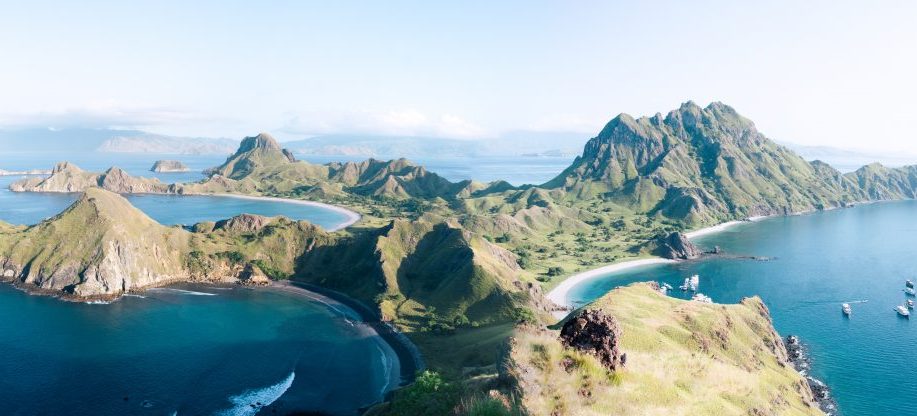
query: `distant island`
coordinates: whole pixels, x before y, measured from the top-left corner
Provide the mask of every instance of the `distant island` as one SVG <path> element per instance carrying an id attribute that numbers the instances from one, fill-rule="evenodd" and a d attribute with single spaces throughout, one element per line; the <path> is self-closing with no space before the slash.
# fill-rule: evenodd
<path id="1" fill-rule="evenodd" d="M 157 160 L 151 168 L 150 171 L 160 173 L 179 173 L 188 172 L 191 170 L 185 164 L 179 161 L 171 160 Z"/>
<path id="2" fill-rule="evenodd" d="M 753 123 L 722 102 L 701 107 L 689 101 L 666 115 L 636 118 L 622 113 L 610 121 L 566 170 L 544 185 L 515 187 L 505 182 L 450 181 L 405 159 L 319 164 L 299 161 L 267 133 L 245 138 L 233 154 L 200 182 L 166 185 L 155 179 L 136 178 L 115 167 L 101 173 L 87 172 L 69 163 L 58 164 L 48 178 L 26 178 L 9 186 L 16 192 L 85 192 L 82 198 L 62 214 L 29 228 L 0 224 L 0 261 L 4 278 L 29 291 L 71 298 L 115 297 L 128 292 L 181 281 L 230 281 L 251 284 L 287 279 L 342 294 L 370 308 L 416 343 L 433 372 L 421 374 L 414 386 L 395 393 L 391 401 L 371 410 L 370 414 L 422 414 L 415 397 L 427 394 L 452 409 L 470 397 L 515 404 L 533 414 L 592 409 L 599 400 L 631 409 L 648 391 L 684 399 L 647 361 L 661 355 L 680 363 L 702 344 L 726 374 L 739 374 L 756 388 L 741 410 L 753 414 L 820 414 L 804 378 L 787 367 L 786 351 L 761 300 L 749 299 L 738 305 L 705 305 L 666 298 L 645 284 L 622 288 L 586 307 L 592 315 L 573 314 L 558 331 L 552 313 L 569 312 L 569 305 L 557 305 L 544 295 L 572 274 L 627 260 L 659 258 L 688 259 L 700 255 L 683 233 L 729 221 L 847 207 L 860 202 L 914 198 L 917 192 L 917 167 L 888 168 L 874 163 L 844 175 L 824 162 L 809 162 L 758 132 Z M 157 225 L 115 193 L 230 194 L 301 199 L 342 206 L 362 215 L 353 227 L 331 233 L 304 222 L 254 216 L 197 224 L 187 229 Z M 661 311 L 657 323 L 680 342 L 668 342 L 650 352 L 636 337 L 654 342 L 662 333 L 633 326 L 646 316 L 636 303 Z M 719 404 L 737 395 L 715 377 L 693 380 Z M 571 341 L 589 327 L 620 335 L 602 340 L 602 350 Z M 657 405 L 677 413 L 705 413 L 704 402 L 669 409 L 677 400 L 661 400 Z M 688 328 L 672 310 L 706 324 Z M 614 348 L 641 361 L 624 367 Z M 550 379 L 550 390 L 532 382 L 532 376 Z M 428 383 L 452 387 L 424 391 Z M 616 382 L 633 388 L 615 391 Z M 66 243 L 65 250 L 43 250 Z"/>

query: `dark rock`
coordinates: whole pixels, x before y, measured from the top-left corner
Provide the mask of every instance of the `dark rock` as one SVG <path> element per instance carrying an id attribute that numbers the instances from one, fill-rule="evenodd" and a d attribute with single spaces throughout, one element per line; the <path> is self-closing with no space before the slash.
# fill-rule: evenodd
<path id="1" fill-rule="evenodd" d="M 251 214 L 241 214 L 229 219 L 216 222 L 213 229 L 216 230 L 225 230 L 237 233 L 253 233 L 262 229 L 271 222 L 272 222 L 274 218 Z"/>
<path id="2" fill-rule="evenodd" d="M 654 247 L 652 251 L 653 254 L 664 258 L 685 260 L 699 257 L 703 254 L 701 250 L 690 241 L 684 234 L 678 232 L 674 232 L 664 236 L 660 236 L 652 243 Z"/>
<path id="3" fill-rule="evenodd" d="M 584 310 L 578 316 L 574 317 L 565 323 L 561 331 L 560 338 L 565 346 L 596 356 L 607 368 L 613 371 L 622 365 L 620 352 L 618 348 L 618 340 L 621 335 L 621 330 L 615 318 L 599 310 Z"/>

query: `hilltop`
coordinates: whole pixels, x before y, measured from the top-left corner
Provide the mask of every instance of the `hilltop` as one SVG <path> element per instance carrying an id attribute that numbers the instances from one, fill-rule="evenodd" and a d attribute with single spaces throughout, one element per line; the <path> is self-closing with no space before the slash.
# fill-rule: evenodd
<path id="1" fill-rule="evenodd" d="M 626 363 L 619 363 L 613 371 L 593 352 L 574 345 L 565 346 L 560 331 L 522 327 L 514 334 L 505 366 L 507 375 L 517 383 L 523 407 L 529 414 L 614 415 L 680 414 L 759 415 L 822 415 L 805 380 L 791 365 L 781 338 L 773 329 L 767 308 L 759 298 L 747 298 L 735 305 L 719 305 L 675 299 L 658 293 L 651 284 L 638 283 L 616 289 L 582 309 L 594 312 L 590 316 L 607 315 L 615 326 L 613 335 L 593 335 L 604 339 L 620 355 L 626 354 Z M 589 325 L 604 325 L 587 317 L 582 321 Z M 582 316 L 574 312 L 574 321 Z"/>

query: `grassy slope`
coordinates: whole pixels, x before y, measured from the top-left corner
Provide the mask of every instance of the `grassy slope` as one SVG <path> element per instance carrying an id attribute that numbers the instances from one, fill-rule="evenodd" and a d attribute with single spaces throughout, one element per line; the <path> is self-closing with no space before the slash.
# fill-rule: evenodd
<path id="1" fill-rule="evenodd" d="M 566 349 L 558 341 L 558 331 L 522 329 L 515 335 L 511 354 L 512 370 L 520 382 L 525 404 L 533 414 L 600 415 L 693 415 L 700 414 L 745 415 L 749 414 L 818 415 L 820 411 L 811 405 L 811 396 L 802 377 L 787 364 L 786 354 L 779 337 L 773 329 L 766 308 L 758 298 L 750 298 L 737 305 L 717 305 L 679 300 L 658 294 L 646 284 L 637 284 L 615 290 L 587 307 L 601 309 L 616 317 L 622 329 L 620 348 L 627 356 L 627 368 L 610 375 L 594 357 Z M 567 372 L 560 364 L 566 357 L 574 361 L 573 371 Z"/>

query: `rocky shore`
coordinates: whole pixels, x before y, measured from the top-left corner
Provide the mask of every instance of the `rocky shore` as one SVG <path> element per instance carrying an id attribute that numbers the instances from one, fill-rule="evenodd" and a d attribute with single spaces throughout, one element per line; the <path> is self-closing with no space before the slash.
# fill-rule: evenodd
<path id="1" fill-rule="evenodd" d="M 815 378 L 809 374 L 812 366 L 812 361 L 807 348 L 800 340 L 798 336 L 792 335 L 788 335 L 784 341 L 788 356 L 790 361 L 798 372 L 805 377 L 807 383 L 820 409 L 829 416 L 834 416 L 839 415 L 837 404 L 830 392 L 830 388 L 823 382 Z"/>
<path id="2" fill-rule="evenodd" d="M 150 171 L 160 173 L 181 173 L 188 172 L 191 170 L 185 164 L 179 161 L 171 160 L 157 160 L 151 168 Z"/>

